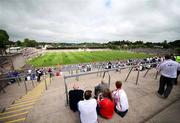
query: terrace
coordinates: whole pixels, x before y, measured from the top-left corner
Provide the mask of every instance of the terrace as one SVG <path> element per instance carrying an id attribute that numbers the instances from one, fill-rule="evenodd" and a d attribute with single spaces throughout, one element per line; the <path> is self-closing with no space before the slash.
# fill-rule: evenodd
<path id="1" fill-rule="evenodd" d="M 120 71 L 122 72 L 118 72 L 112 71 L 108 73 L 111 75 L 111 81 L 110 88 L 111 90 L 116 89 L 114 85 L 116 80 L 123 80 L 123 87 L 126 92 L 128 96 L 130 108 L 128 114 L 123 119 L 116 114 L 114 114 L 113 118 L 109 120 L 104 119 L 98 116 L 99 123 L 113 123 L 117 122 L 128 123 L 141 123 L 148 122 L 146 123 L 157 122 L 171 122 L 175 123 L 180 120 L 177 114 L 179 114 L 180 95 L 179 86 L 175 86 L 169 98 L 165 99 L 159 98 L 156 93 L 158 86 L 159 77 L 155 80 L 156 73 L 155 69 L 150 70 L 146 76 L 147 77 L 143 77 L 146 71 L 141 71 L 139 75 L 139 81 L 137 85 L 136 84 L 137 71 L 132 71 L 132 72 L 126 82 L 124 78 L 128 75 L 129 69 L 124 69 Z M 22 115 L 15 118 L 21 120 L 28 123 L 51 123 L 49 122 L 57 123 L 61 122 L 62 123 L 79 123 L 79 117 L 77 112 L 75 113 L 70 110 L 69 106 L 66 105 L 66 99 L 63 76 L 57 76 L 52 79 L 53 80 L 49 83 L 50 79 L 47 77 L 46 81 L 49 85 L 46 91 L 40 94 L 43 94 L 35 101 L 37 102 L 29 103 L 28 104 L 33 106 L 29 109 L 24 109 L 25 112 L 18 113 Z M 68 78 L 67 83 L 68 90 L 72 89 L 74 83 L 78 83 L 80 87 L 85 90 L 88 89 L 94 90 L 94 86 L 98 84 L 102 78 L 102 76 L 95 74 L 91 74 L 84 76 L 80 76 L 78 81 L 74 78 Z M 21 89 L 16 85 L 9 86 L 6 90 L 9 94 L 10 91 L 12 95 L 7 95 L 3 98 L 12 102 L 12 100 L 17 100 L 19 96 L 23 96 L 23 100 L 30 96 L 28 94 L 36 94 L 40 91 L 35 92 L 32 90 L 40 90 L 39 86 L 36 86 L 37 88 L 31 90 L 32 86 L 30 81 L 28 85 L 29 93 L 24 96 L 22 88 L 23 84 L 21 82 Z M 45 90 L 45 79 L 39 85 Z M 108 83 L 108 78 L 106 75 L 104 79 Z M 69 72 L 64 72 L 63 75 L 69 75 Z M 14 88 L 13 90 L 16 90 L 17 93 L 12 93 L 12 88 Z M 1 100 L 3 97 L 1 93 Z M 11 105 L 9 101 L 7 104 Z M 8 120 L 13 120 L 12 118 Z"/>

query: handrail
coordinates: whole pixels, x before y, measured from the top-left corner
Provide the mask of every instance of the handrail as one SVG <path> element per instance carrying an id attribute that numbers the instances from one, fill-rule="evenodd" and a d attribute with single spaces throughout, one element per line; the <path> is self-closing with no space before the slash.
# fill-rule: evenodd
<path id="1" fill-rule="evenodd" d="M 26 78 L 29 74 L 25 75 L 20 75 L 16 77 L 14 77 L 6 78 L 8 77 L 0 79 L 0 83 L 1 82 L 9 80 L 14 79 L 18 82 L 19 87 L 20 85 L 19 81 L 20 83 L 19 77 L 22 81 L 23 80 L 24 85 L 26 93 L 28 92 L 28 88 L 25 80 L 25 76 Z M 44 80 L 45 84 L 45 88 L 47 91 L 48 87 L 47 89 L 47 84 L 46 80 L 47 76 L 46 77 L 44 73 L 43 75 L 43 78 L 45 81 Z M 3 86 L 0 86 L 0 89 L 5 93 L 6 92 Z M 35 81 L 31 80 L 32 86 L 35 87 L 34 82 Z M 35 73 L 31 73 L 30 75 L 31 75 Z M 50 79 L 50 81 L 51 81 L 51 80 Z"/>
<path id="2" fill-rule="evenodd" d="M 155 62 L 157 63 L 153 63 L 138 65 L 133 65 L 122 67 L 116 68 L 106 69 L 98 71 L 92 71 L 94 72 L 89 71 L 91 72 L 87 72 L 76 74 L 68 75 L 64 75 L 64 79 L 70 78 L 77 77 L 85 75 L 99 73 L 104 72 L 108 72 L 113 71 L 119 69 L 132 68 L 133 66 L 133 68 L 141 66 L 151 65 L 161 63 L 159 62 Z"/>
<path id="3" fill-rule="evenodd" d="M 105 74 L 105 72 L 109 73 L 111 71 L 119 70 L 128 68 L 132 68 L 131 69 L 126 78 L 125 81 L 127 80 L 133 68 L 142 66 L 151 65 L 156 65 L 160 63 L 161 62 L 155 62 L 153 63 L 149 63 L 137 65 L 132 65 L 123 67 L 115 68 L 100 70 L 98 68 L 98 71 L 94 71 L 82 73 L 75 74 L 69 75 L 64 75 L 64 82 L 65 86 L 66 100 L 66 102 L 67 106 L 69 102 L 68 95 L 68 91 L 66 79 L 76 77 L 87 75 L 91 74 L 95 74 L 98 73 L 96 74 L 104 72 Z M 136 80 L 136 86 L 138 84 L 139 74 L 139 69 L 138 72 Z M 109 86 L 110 84 L 110 73 L 109 75 Z"/>

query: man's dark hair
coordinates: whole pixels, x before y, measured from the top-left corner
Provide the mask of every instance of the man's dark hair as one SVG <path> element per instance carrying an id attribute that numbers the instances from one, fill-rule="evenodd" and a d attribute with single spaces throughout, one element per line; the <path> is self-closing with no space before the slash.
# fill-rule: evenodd
<path id="1" fill-rule="evenodd" d="M 84 94 L 84 98 L 87 100 L 89 100 L 92 96 L 91 92 L 92 94 L 92 91 L 90 90 L 86 90 Z"/>
<path id="2" fill-rule="evenodd" d="M 121 88 L 122 84 L 122 82 L 120 81 L 116 81 L 116 88 L 119 89 Z"/>
<path id="3" fill-rule="evenodd" d="M 174 55 L 175 54 L 172 54 L 170 55 L 172 60 L 175 61 L 176 61 L 176 59 Z"/>
<path id="4" fill-rule="evenodd" d="M 168 54 L 166 54 L 165 57 L 165 59 L 171 59 L 171 56 Z"/>

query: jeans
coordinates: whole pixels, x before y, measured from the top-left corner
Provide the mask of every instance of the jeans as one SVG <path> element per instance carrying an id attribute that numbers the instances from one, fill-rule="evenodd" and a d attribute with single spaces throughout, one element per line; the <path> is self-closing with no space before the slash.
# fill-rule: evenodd
<path id="1" fill-rule="evenodd" d="M 173 86 L 175 79 L 176 78 L 169 78 L 161 75 L 160 80 L 158 92 L 161 96 L 162 95 L 164 94 L 164 96 L 166 99 L 169 95 L 173 87 Z"/>
<path id="2" fill-rule="evenodd" d="M 117 114 L 123 118 L 127 113 L 128 112 L 128 108 L 127 110 L 122 112 L 116 109 L 116 108 L 115 106 L 115 111 Z"/>

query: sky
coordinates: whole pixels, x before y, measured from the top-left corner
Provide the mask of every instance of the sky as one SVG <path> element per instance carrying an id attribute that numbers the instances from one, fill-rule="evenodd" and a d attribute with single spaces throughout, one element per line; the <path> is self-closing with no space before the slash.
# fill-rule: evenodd
<path id="1" fill-rule="evenodd" d="M 80 43 L 81 42 L 96 42 L 103 43 L 111 41 L 124 40 L 128 40 L 133 41 L 142 40 L 146 42 L 161 42 L 165 40 L 172 41 L 180 39 L 180 0 L 0 0 L 0 29 L 4 29 L 8 32 L 11 41 L 23 40 L 27 38 L 39 41 L 54 42 Z"/>

